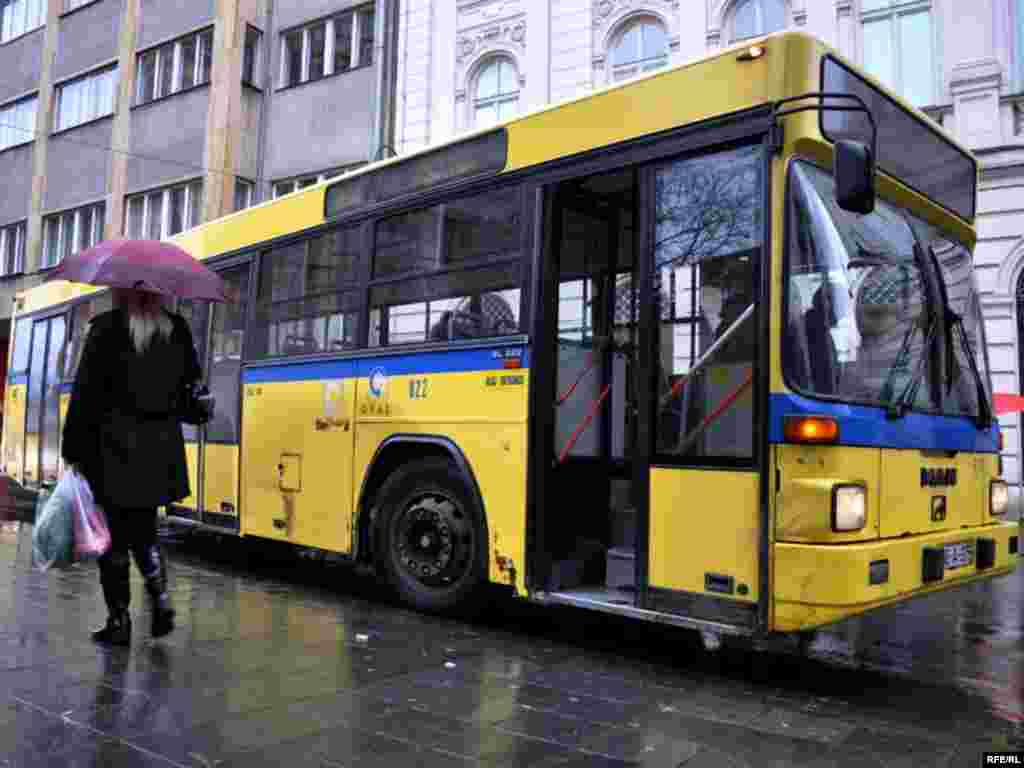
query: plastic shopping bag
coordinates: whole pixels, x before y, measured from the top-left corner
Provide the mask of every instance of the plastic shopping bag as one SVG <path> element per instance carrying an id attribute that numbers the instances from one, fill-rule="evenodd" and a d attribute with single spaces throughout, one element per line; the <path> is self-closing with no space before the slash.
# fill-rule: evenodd
<path id="1" fill-rule="evenodd" d="M 101 506 L 95 503 L 92 491 L 86 479 L 74 470 L 67 470 L 62 478 L 69 478 L 72 502 L 74 557 L 78 561 L 98 558 L 110 548 L 111 538 L 106 518 Z"/>
<path id="2" fill-rule="evenodd" d="M 45 571 L 51 568 L 68 568 L 74 563 L 71 481 L 69 473 L 65 473 L 53 490 L 45 497 L 41 491 L 33 530 L 32 545 L 33 564 L 41 570 Z"/>

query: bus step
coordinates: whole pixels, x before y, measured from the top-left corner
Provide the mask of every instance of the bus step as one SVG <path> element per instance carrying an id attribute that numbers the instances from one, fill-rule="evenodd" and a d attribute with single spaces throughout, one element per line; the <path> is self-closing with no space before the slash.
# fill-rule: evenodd
<path id="1" fill-rule="evenodd" d="M 614 547 L 607 550 L 606 557 L 606 586 L 611 589 L 632 588 L 635 584 L 635 550 L 630 547 Z"/>

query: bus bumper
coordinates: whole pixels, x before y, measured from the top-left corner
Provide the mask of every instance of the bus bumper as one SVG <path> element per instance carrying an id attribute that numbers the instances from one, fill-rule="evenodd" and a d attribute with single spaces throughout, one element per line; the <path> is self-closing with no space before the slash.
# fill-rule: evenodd
<path id="1" fill-rule="evenodd" d="M 894 604 L 913 597 L 937 592 L 1010 573 L 1020 564 L 1021 556 L 1022 522 L 1008 522 L 904 538 L 843 545 L 817 545 L 778 543 L 774 545 L 772 630 L 783 632 L 803 631 L 826 625 L 882 606 Z M 970 543 L 971 563 L 945 568 L 945 552 L 965 543 Z"/>

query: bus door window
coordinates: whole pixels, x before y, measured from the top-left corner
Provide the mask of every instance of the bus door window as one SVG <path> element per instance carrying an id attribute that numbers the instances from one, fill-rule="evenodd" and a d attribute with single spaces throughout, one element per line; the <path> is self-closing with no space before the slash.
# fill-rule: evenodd
<path id="1" fill-rule="evenodd" d="M 656 427 L 658 460 L 749 459 L 753 458 L 753 382 L 757 342 L 755 313 L 758 267 L 762 249 L 761 149 L 751 147 L 670 163 L 656 170 L 655 279 L 655 298 L 660 303 L 658 419 Z M 699 371 L 690 372 L 703 357 Z"/>
<path id="2" fill-rule="evenodd" d="M 184 300 L 179 302 L 178 311 L 189 326 L 195 347 L 198 360 L 203 371 L 203 379 L 208 382 L 208 369 L 206 357 L 206 348 L 209 317 L 209 302 L 203 301 Z M 186 441 L 194 442 L 198 440 L 199 427 L 189 424 L 182 424 L 183 434 Z"/>
<path id="3" fill-rule="evenodd" d="M 14 342 L 8 378 L 4 424 L 5 470 L 8 475 L 22 481 L 24 468 L 25 426 L 27 391 L 21 390 L 27 381 L 29 368 L 32 330 L 32 322 L 30 318 L 21 318 L 15 323 Z M 16 383 L 19 389 L 13 388 Z"/>
<path id="4" fill-rule="evenodd" d="M 235 294 L 241 297 L 240 302 L 228 304 L 220 303 L 212 305 L 212 322 L 208 376 L 210 390 L 215 400 L 214 415 L 207 427 L 207 441 L 235 444 L 239 441 L 238 411 L 240 400 L 240 383 L 242 352 L 249 281 L 249 264 L 223 272 L 221 276 Z"/>

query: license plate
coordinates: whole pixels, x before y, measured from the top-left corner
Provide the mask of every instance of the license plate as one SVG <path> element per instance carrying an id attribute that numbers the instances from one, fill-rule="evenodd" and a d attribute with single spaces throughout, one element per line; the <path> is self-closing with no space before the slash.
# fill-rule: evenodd
<path id="1" fill-rule="evenodd" d="M 966 565 L 970 565 L 973 561 L 973 548 L 970 542 L 951 543 L 944 545 L 944 557 L 946 569 L 955 569 Z"/>

